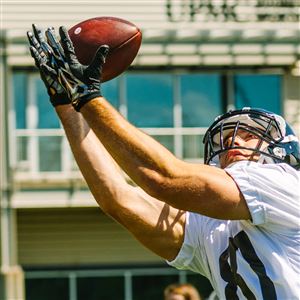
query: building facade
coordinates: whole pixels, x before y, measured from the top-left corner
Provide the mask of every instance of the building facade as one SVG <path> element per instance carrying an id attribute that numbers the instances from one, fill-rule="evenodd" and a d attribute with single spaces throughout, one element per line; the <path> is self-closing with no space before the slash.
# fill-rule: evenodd
<path id="1" fill-rule="evenodd" d="M 43 299 L 70 300 L 114 299 L 135 300 L 160 299 L 165 285 L 175 282 L 189 282 L 194 284 L 206 298 L 212 290 L 207 280 L 199 275 L 169 268 L 164 261 L 140 245 L 125 229 L 103 214 L 90 193 L 73 158 L 60 123 L 48 101 L 47 93 L 30 56 L 25 34 L 33 22 L 42 28 L 65 26 L 69 28 L 86 19 L 101 16 L 115 16 L 131 21 L 141 29 L 143 36 L 142 46 L 133 64 L 125 73 L 103 85 L 103 94 L 128 120 L 158 140 L 178 157 L 196 163 L 203 162 L 203 150 L 202 139 L 206 129 L 216 116 L 230 109 L 246 107 L 260 107 L 283 115 L 300 136 L 300 76 L 300 2 L 296 0 L 267 1 L 253 0 L 209 0 L 205 1 L 163 0 L 141 1 L 128 0 L 76 1 L 2 1 L 1 5 L 1 164 L 0 299 L 27 300 Z"/>

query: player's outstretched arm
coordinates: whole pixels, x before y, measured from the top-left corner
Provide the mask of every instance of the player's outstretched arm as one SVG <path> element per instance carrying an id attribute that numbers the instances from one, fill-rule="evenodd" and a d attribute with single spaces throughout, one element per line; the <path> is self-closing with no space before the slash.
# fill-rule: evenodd
<path id="1" fill-rule="evenodd" d="M 154 197 L 171 205 L 176 208 L 200 213 L 211 217 L 223 219 L 250 219 L 250 214 L 244 199 L 237 186 L 233 180 L 224 170 L 217 168 L 201 164 L 191 164 L 178 159 L 162 145 L 151 137 L 132 125 L 125 119 L 103 98 L 96 98 L 82 107 L 81 112 L 98 137 L 121 167 L 127 172 L 132 179 L 148 193 Z"/>
<path id="2" fill-rule="evenodd" d="M 121 224 L 131 232 L 142 244 L 155 253 L 165 259 L 171 260 L 175 258 L 183 242 L 184 233 L 185 213 L 151 197 L 142 190 L 127 183 L 126 179 L 121 171 L 89 126 L 81 114 L 77 113 L 71 105 L 64 105 L 62 106 L 57 106 L 56 110 L 61 120 L 75 158 L 80 169 L 94 197 L 103 211 Z"/>
<path id="3" fill-rule="evenodd" d="M 64 65 L 65 59 L 60 46 L 56 39 L 52 28 L 47 29 L 47 34 L 53 48 L 46 42 L 41 31 L 33 24 L 33 32 L 27 32 L 30 45 L 30 50 L 49 94 L 51 103 L 55 108 L 62 122 L 76 160 L 83 175 L 91 191 L 102 210 L 127 228 L 138 240 L 155 253 L 166 259 L 173 259 L 181 247 L 185 217 L 184 213 L 165 204 L 151 197 L 141 190 L 128 184 L 120 170 L 82 116 L 70 105 L 72 98 L 72 92 L 68 94 L 60 79 L 58 65 Z M 87 101 L 86 97 L 94 97 L 97 93 L 97 86 L 94 90 L 89 86 L 89 94 L 81 90 L 76 95 L 81 95 Z M 90 69 L 84 68 L 83 74 L 89 73 Z M 81 83 L 77 81 L 75 85 Z"/>
<path id="4" fill-rule="evenodd" d="M 97 136 L 118 163 L 136 183 L 152 196 L 176 208 L 197 212 L 211 217 L 223 219 L 250 219 L 250 214 L 244 199 L 232 178 L 224 171 L 204 165 L 192 165 L 176 159 L 174 155 L 153 139 L 126 121 L 101 95 L 101 81 L 102 69 L 109 49 L 105 46 L 101 46 L 96 53 L 94 59 L 88 67 L 80 64 L 77 58 L 71 41 L 65 28 L 61 27 L 60 32 L 61 40 L 64 51 L 62 56 L 65 60 L 58 71 L 59 78 L 67 91 L 73 105 L 76 110 L 81 112 Z M 53 49 L 60 49 L 54 38 L 51 38 L 52 31 L 48 31 L 48 38 Z"/>

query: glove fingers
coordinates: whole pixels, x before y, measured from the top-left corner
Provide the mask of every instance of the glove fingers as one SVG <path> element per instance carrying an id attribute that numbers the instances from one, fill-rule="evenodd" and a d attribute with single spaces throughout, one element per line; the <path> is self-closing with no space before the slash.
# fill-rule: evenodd
<path id="1" fill-rule="evenodd" d="M 38 68 L 40 67 L 41 63 L 39 58 L 39 54 L 37 50 L 32 46 L 30 46 L 29 49 L 32 57 L 34 58 L 35 64 Z"/>
<path id="2" fill-rule="evenodd" d="M 59 43 L 58 36 L 56 34 L 54 27 L 50 27 L 49 30 L 52 34 L 52 36 L 53 36 L 56 43 L 56 45 L 58 48 L 59 52 L 63 54 L 64 52 L 60 42 Z"/>
<path id="3" fill-rule="evenodd" d="M 60 60 L 64 61 L 64 52 L 59 41 L 58 40 L 53 27 L 51 27 L 47 29 L 45 34 L 46 34 L 47 41 L 52 49 L 57 58 L 62 59 Z"/>
<path id="4" fill-rule="evenodd" d="M 109 52 L 109 46 L 107 45 L 103 45 L 99 47 L 93 59 L 91 65 L 90 63 L 89 69 L 94 70 L 98 70 L 96 71 L 100 72 L 102 67 L 106 60 L 106 58 Z"/>
<path id="5" fill-rule="evenodd" d="M 34 47 L 34 48 L 38 48 L 39 47 L 39 43 L 38 42 L 31 31 L 27 31 L 27 37 L 30 45 Z"/>
<path id="6" fill-rule="evenodd" d="M 34 58 L 36 66 L 39 68 L 40 68 L 40 66 L 46 62 L 45 59 L 46 58 L 42 56 L 41 53 L 38 52 L 35 47 L 31 46 L 30 45 L 30 49 L 29 47 L 31 54 L 31 56 Z"/>
<path id="7" fill-rule="evenodd" d="M 72 65 L 76 65 L 80 64 L 75 53 L 75 52 L 72 41 L 71 40 L 68 33 L 67 29 L 63 26 L 62 25 L 59 29 L 59 34 L 60 34 L 62 46 L 65 52 L 66 57 L 69 64 Z"/>
<path id="8" fill-rule="evenodd" d="M 27 34 L 28 39 L 31 46 L 34 47 L 42 56 L 42 54 L 44 51 L 44 50 L 41 45 L 37 38 L 34 36 L 32 32 L 28 31 Z M 46 51 L 47 53 L 47 50 Z"/>
<path id="9" fill-rule="evenodd" d="M 44 83 L 47 89 L 47 91 L 50 97 L 50 101 L 53 106 L 70 103 L 70 101 L 63 87 L 59 82 L 57 77 L 58 77 L 56 66 L 57 66 L 55 56 L 52 49 L 45 40 L 43 33 L 34 23 L 32 26 L 33 30 L 27 32 L 27 35 L 29 43 L 29 48 L 31 55 L 34 60 L 36 65 L 40 72 L 40 76 Z"/>
<path id="10" fill-rule="evenodd" d="M 51 51 L 50 47 L 49 47 L 44 38 L 43 33 L 36 25 L 37 24 L 32 24 L 33 31 L 34 33 L 34 37 L 33 42 L 36 42 L 34 43 L 40 46 L 38 47 L 35 46 L 39 52 L 45 51 L 44 52 L 45 54 L 50 55 Z"/>
<path id="11" fill-rule="evenodd" d="M 37 24 L 32 24 L 32 26 L 34 34 L 35 37 L 40 44 L 45 41 L 43 35 L 42 31 L 35 25 Z"/>

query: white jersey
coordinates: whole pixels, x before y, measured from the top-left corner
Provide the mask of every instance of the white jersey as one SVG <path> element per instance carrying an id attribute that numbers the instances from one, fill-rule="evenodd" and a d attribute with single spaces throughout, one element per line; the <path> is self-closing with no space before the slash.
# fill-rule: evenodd
<path id="1" fill-rule="evenodd" d="M 243 161 L 232 164 L 225 170 L 236 182 L 246 201 L 253 220 L 245 221 L 218 220 L 194 213 L 187 213 L 184 242 L 176 258 L 168 263 L 179 269 L 188 269 L 201 274 L 209 279 L 219 298 L 231 300 L 238 299 L 291 300 L 300 298 L 300 198 L 299 194 L 300 180 L 299 172 L 286 164 L 263 164 Z"/>

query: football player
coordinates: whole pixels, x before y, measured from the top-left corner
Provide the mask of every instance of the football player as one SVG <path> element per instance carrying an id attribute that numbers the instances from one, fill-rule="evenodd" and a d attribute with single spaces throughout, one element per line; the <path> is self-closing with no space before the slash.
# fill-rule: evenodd
<path id="1" fill-rule="evenodd" d="M 101 94 L 101 72 L 109 48 L 104 45 L 99 48 L 92 63 L 88 66 L 81 65 L 77 59 L 71 41 L 65 28 L 60 28 L 61 47 L 52 28 L 46 31 L 47 43 L 40 31 L 34 27 L 34 32 L 28 32 L 31 53 L 49 92 L 50 98 L 63 125 L 75 158 L 90 189 L 102 210 L 124 226 L 145 246 L 178 269 L 188 269 L 207 277 L 220 299 L 298 299 L 300 292 L 300 242 L 299 219 L 300 210 L 299 187 L 299 169 L 300 165 L 299 142 L 291 128 L 281 116 L 259 109 L 246 108 L 229 112 L 217 118 L 209 128 L 204 138 L 205 150 L 204 164 L 193 164 L 180 160 L 155 140 L 131 124 L 117 112 Z M 114 159 L 137 185 L 131 186 L 118 171 Z"/>

